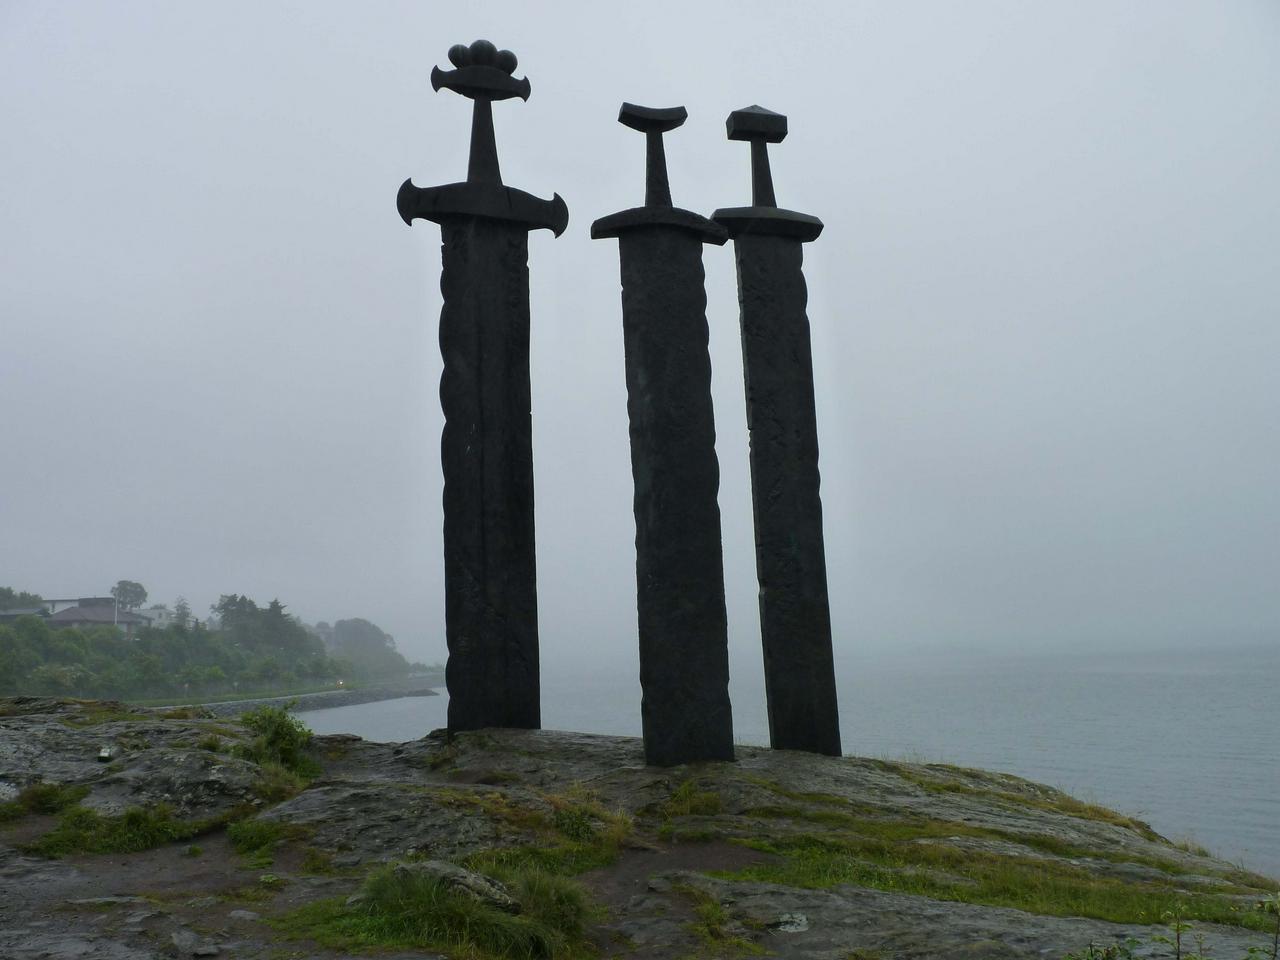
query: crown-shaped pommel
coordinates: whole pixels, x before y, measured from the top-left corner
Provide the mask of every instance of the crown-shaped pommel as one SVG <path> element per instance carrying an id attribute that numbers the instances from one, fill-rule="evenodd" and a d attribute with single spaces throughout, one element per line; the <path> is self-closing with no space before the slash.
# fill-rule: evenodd
<path id="1" fill-rule="evenodd" d="M 517 80 L 512 75 L 519 62 L 510 50 L 500 50 L 488 40 L 476 40 L 471 45 L 456 44 L 448 52 L 449 59 L 456 69 L 444 72 L 438 67 L 433 68 L 431 78 L 433 89 L 447 88 L 472 99 L 502 100 L 517 97 L 527 101 L 531 88 L 527 78 Z"/>
<path id="2" fill-rule="evenodd" d="M 726 120 L 728 139 L 748 141 L 761 140 L 767 143 L 779 143 L 787 136 L 787 117 L 759 106 L 755 105 L 732 112 Z"/>

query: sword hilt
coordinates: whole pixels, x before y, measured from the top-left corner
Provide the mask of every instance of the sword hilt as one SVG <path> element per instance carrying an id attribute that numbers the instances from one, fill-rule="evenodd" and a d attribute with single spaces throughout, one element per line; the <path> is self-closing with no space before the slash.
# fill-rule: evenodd
<path id="1" fill-rule="evenodd" d="M 821 221 L 814 217 L 777 207 L 767 149 L 767 144 L 781 142 L 787 135 L 787 117 L 756 104 L 730 113 L 726 123 L 728 139 L 747 141 L 751 143 L 752 187 L 752 207 L 718 209 L 711 218 L 725 227 L 733 238 L 746 233 L 778 235 L 807 242 L 816 238 L 824 228 Z"/>
<path id="2" fill-rule="evenodd" d="M 431 76 L 433 89 L 447 88 L 474 101 L 467 182 L 501 184 L 492 116 L 492 101 L 518 97 L 527 101 L 531 89 L 528 79 L 516 80 L 512 75 L 519 61 L 510 50 L 500 50 L 488 40 L 476 40 L 471 45 L 455 44 L 447 54 L 456 69 L 445 72 L 434 66 Z"/>
<path id="3" fill-rule="evenodd" d="M 651 108 L 623 102 L 617 120 L 624 125 L 646 134 L 646 198 L 644 206 L 628 209 L 596 220 L 591 227 L 592 239 L 616 237 L 633 228 L 657 226 L 674 227 L 695 232 L 703 242 L 720 245 L 726 242 L 728 235 L 725 229 L 694 212 L 674 207 L 671 196 L 662 135 L 682 125 L 688 117 L 685 107 Z"/>
<path id="4" fill-rule="evenodd" d="M 645 205 L 651 207 L 672 207 L 672 203 L 662 135 L 685 124 L 687 112 L 683 106 L 668 108 L 649 108 L 623 102 L 617 120 L 624 125 L 646 134 L 646 196 Z"/>
<path id="5" fill-rule="evenodd" d="M 760 207 L 777 207 L 767 150 L 767 144 L 780 142 L 787 136 L 787 116 L 754 105 L 731 113 L 726 122 L 728 139 L 750 141 L 751 148 L 753 205 Z"/>
<path id="6" fill-rule="evenodd" d="M 397 196 L 397 210 L 407 224 L 417 217 L 443 223 L 450 216 L 475 216 L 523 224 L 530 229 L 549 228 L 559 237 L 567 225 L 568 210 L 558 193 L 546 201 L 502 184 L 492 118 L 492 101 L 518 97 L 526 101 L 531 93 L 528 78 L 515 79 L 513 73 L 519 63 L 513 52 L 499 49 L 488 40 L 477 40 L 469 45 L 455 44 L 447 54 L 455 69 L 446 71 L 434 66 L 431 75 L 433 90 L 446 88 L 474 101 L 467 181 L 422 189 L 406 179 Z"/>

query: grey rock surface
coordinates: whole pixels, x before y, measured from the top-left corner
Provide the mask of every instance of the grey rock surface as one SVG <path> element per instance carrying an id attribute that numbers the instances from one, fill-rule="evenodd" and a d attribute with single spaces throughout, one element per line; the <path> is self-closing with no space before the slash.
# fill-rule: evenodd
<path id="1" fill-rule="evenodd" d="M 51 816 L 33 816 L 0 824 L 0 957 L 128 960 L 174 955 L 176 933 L 186 956 L 202 946 L 247 959 L 298 949 L 265 920 L 318 898 L 355 895 L 368 871 L 393 862 L 454 873 L 471 854 L 497 847 L 551 846 L 614 829 L 629 831 L 615 861 L 584 874 L 580 880 L 609 911 L 596 930 L 603 955 L 661 960 L 707 955 L 696 928 L 708 903 L 723 913 L 722 932 L 780 957 L 840 960 L 859 950 L 887 957 L 982 957 L 1058 958 L 1091 942 L 1112 943 L 1131 935 L 1147 941 L 1139 956 L 1168 956 L 1149 942 L 1162 927 L 1119 924 L 927 897 L 890 889 L 922 868 L 912 851 L 943 853 L 935 873 L 962 892 L 972 886 L 965 858 L 990 857 L 1039 869 L 1066 868 L 1103 882 L 1143 885 L 1187 897 L 1209 893 L 1249 910 L 1268 884 L 1222 861 L 1174 846 L 1137 821 L 1081 803 L 1051 788 L 1007 775 L 952 767 L 739 747 L 737 763 L 704 763 L 665 768 L 647 766 L 639 739 L 526 730 L 491 730 L 379 745 L 345 737 L 317 738 L 324 773 L 310 787 L 256 815 L 294 828 L 297 839 L 279 845 L 269 867 L 249 863 L 219 832 L 200 837 L 201 856 L 187 855 L 187 840 L 140 853 L 42 860 L 19 849 L 55 823 Z M 162 773 L 148 751 L 185 752 L 184 741 L 207 733 L 209 719 L 153 715 L 88 723 L 82 705 L 15 717 L 11 704 L 0 700 L 0 739 L 5 749 L 37 755 L 44 736 L 55 746 L 40 770 L 60 772 L 113 799 L 129 766 L 137 797 L 161 797 L 174 792 L 173 773 Z M 844 883 L 813 890 L 750 878 L 754 871 L 781 863 L 779 855 L 734 841 L 768 842 L 777 850 L 794 837 L 846 838 L 885 824 L 903 831 L 924 824 L 929 830 L 894 842 L 904 865 L 885 860 L 877 887 Z M 1249 946 L 1267 947 L 1268 938 L 1236 927 L 1196 923 L 1217 960 L 1238 960 Z M 130 746 L 113 772 L 78 757 L 99 738 L 103 724 Z M 178 788 L 197 817 L 219 808 L 223 795 Z M 320 876 L 307 875 L 308 852 L 327 854 L 333 865 Z M 195 764 L 178 768 L 205 784 L 206 769 Z M 314 957 L 335 960 L 343 953 L 316 948 Z"/>

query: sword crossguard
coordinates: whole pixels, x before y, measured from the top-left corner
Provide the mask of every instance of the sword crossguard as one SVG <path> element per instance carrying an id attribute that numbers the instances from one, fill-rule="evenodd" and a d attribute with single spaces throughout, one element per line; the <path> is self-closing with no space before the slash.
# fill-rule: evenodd
<path id="1" fill-rule="evenodd" d="M 751 145 L 752 187 L 752 207 L 718 209 L 711 218 L 726 227 L 731 237 L 745 233 L 760 233 L 784 236 L 806 242 L 815 239 L 823 229 L 823 222 L 812 216 L 778 208 L 776 200 L 767 149 L 769 143 L 780 143 L 788 135 L 787 117 L 756 104 L 730 113 L 726 123 L 727 137 L 731 140 L 748 141 Z"/>
<path id="2" fill-rule="evenodd" d="M 558 237 L 568 224 L 567 206 L 557 193 L 549 202 L 502 184 L 492 117 L 492 101 L 516 98 L 528 101 L 531 87 L 527 78 L 515 79 L 513 75 L 519 61 L 510 50 L 500 50 L 488 40 L 477 40 L 469 45 L 457 44 L 447 54 L 454 69 L 446 71 L 437 66 L 430 73 L 433 90 L 449 89 L 473 101 L 473 111 L 467 181 L 422 189 L 405 180 L 397 197 L 397 209 L 406 224 L 419 217 L 440 222 L 451 216 L 477 216 L 526 224 L 529 229 L 548 228 Z"/>

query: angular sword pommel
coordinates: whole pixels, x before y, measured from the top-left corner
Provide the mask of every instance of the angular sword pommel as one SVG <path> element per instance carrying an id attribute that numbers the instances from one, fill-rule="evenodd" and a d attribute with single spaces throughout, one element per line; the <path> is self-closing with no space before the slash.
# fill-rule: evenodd
<path id="1" fill-rule="evenodd" d="M 732 112 L 727 119 L 726 124 L 728 140 L 761 140 L 767 143 L 779 143 L 787 136 L 787 117 L 757 105 L 754 105 Z"/>

